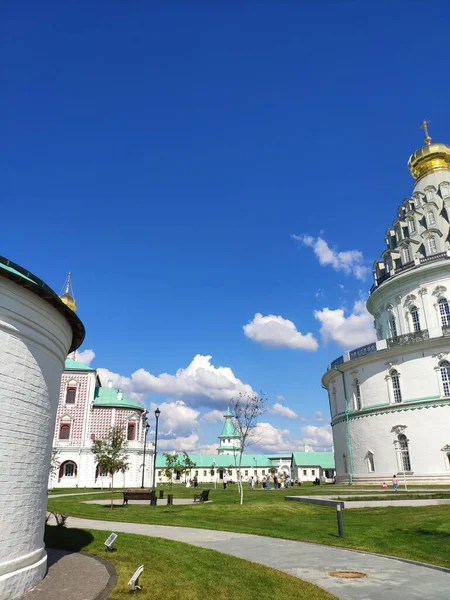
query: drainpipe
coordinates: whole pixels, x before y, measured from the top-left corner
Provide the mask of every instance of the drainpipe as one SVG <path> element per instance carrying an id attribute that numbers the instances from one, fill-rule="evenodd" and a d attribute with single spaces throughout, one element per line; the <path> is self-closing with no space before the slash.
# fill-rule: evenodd
<path id="1" fill-rule="evenodd" d="M 340 370 L 336 365 L 333 369 L 336 369 L 342 376 L 345 404 L 345 414 L 346 422 L 347 438 L 347 442 L 349 458 L 349 485 L 353 485 L 353 457 L 351 439 L 350 433 L 349 418 L 349 409 L 345 378 L 344 372 Z"/>

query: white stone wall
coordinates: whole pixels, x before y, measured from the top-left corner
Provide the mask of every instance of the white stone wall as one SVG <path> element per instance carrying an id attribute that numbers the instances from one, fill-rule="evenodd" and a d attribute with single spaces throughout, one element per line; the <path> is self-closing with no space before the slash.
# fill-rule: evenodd
<path id="1" fill-rule="evenodd" d="M 444 396 L 440 377 L 439 362 L 443 359 L 449 360 L 449 338 L 441 338 L 381 351 L 338 366 L 344 374 L 349 405 L 348 426 L 350 433 L 350 449 L 347 440 L 348 432 L 345 414 L 345 403 L 343 377 L 337 370 L 329 371 L 324 378 L 330 392 L 332 411 L 332 420 L 337 476 L 338 481 L 345 481 L 349 477 L 351 454 L 353 459 L 353 474 L 355 478 L 368 478 L 377 481 L 381 478 L 390 478 L 399 471 L 395 446 L 397 435 L 393 428 L 406 425 L 405 434 L 409 440 L 411 471 L 407 478 L 422 482 L 450 482 L 450 464 L 443 448 L 450 444 L 450 397 Z M 399 373 L 402 402 L 395 403 L 389 372 L 392 367 Z M 355 408 L 355 378 L 359 381 L 362 407 L 360 411 Z M 372 453 L 375 466 L 375 473 L 369 470 L 368 452 Z"/>
<path id="2" fill-rule="evenodd" d="M 51 442 L 54 427 L 60 381 L 65 359 L 72 340 L 71 326 L 58 311 L 39 297 L 9 280 L 0 277 L 0 600 L 12 600 L 19 597 L 28 589 L 39 582 L 46 572 L 46 554 L 43 541 L 47 498 L 47 482 L 50 462 Z"/>

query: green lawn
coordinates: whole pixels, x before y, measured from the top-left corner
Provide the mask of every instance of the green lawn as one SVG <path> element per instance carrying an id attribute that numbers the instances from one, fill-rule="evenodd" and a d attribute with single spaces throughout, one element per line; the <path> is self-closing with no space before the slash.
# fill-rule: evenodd
<path id="1" fill-rule="evenodd" d="M 45 537 L 47 546 L 85 552 L 106 558 L 114 564 L 119 575 L 119 581 L 108 600 L 121 600 L 129 595 L 128 580 L 139 565 L 144 563 L 145 569 L 140 579 L 141 590 L 137 596 L 142 600 L 202 600 L 214 598 L 216 600 L 252 600 L 256 598 L 279 600 L 291 599 L 300 600 L 336 600 L 334 596 L 313 585 L 273 569 L 211 550 L 204 549 L 178 542 L 129 534 L 120 534 L 115 544 L 115 551 L 107 553 L 102 542 L 106 539 L 105 533 L 92 530 L 83 530 L 47 527 Z"/>
<path id="2" fill-rule="evenodd" d="M 397 556 L 450 567 L 450 506 L 408 507 L 392 507 L 348 510 L 344 512 L 345 540 L 337 537 L 336 513 L 334 509 L 284 501 L 284 495 L 325 493 L 324 486 L 303 487 L 276 491 L 246 491 L 244 506 L 239 506 L 236 488 L 211 490 L 210 495 L 211 503 L 168 507 L 154 507 L 132 504 L 112 510 L 108 506 L 83 504 L 82 500 L 103 498 L 101 495 L 49 499 L 49 508 L 57 512 L 86 518 L 184 526 L 233 531 L 347 547 Z M 174 486 L 173 491 L 175 497 L 193 497 L 194 489 Z M 344 494 L 344 490 L 331 486 L 326 486 L 327 492 Z M 362 494 L 353 488 L 351 493 Z M 109 498 L 109 491 L 104 495 Z M 165 488 L 165 493 L 171 490 Z M 121 497 L 119 491 L 116 497 Z"/>

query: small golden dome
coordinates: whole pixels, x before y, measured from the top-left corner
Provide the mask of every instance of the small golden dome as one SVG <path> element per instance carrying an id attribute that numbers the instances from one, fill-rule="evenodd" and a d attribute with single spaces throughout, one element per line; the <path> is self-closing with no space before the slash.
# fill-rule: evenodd
<path id="1" fill-rule="evenodd" d="M 408 166 L 413 177 L 417 180 L 430 173 L 445 169 L 450 171 L 450 146 L 438 143 L 431 143 L 420 148 L 409 157 Z"/>
<path id="2" fill-rule="evenodd" d="M 59 296 L 61 300 L 68 308 L 74 312 L 76 312 L 77 308 L 77 304 L 73 296 L 73 292 L 71 288 L 71 274 L 69 271 L 65 286 L 65 289 L 63 294 Z"/>

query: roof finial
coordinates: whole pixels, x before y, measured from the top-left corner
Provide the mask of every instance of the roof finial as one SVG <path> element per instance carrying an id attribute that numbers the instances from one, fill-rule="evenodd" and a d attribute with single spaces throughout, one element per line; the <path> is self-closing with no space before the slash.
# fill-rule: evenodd
<path id="1" fill-rule="evenodd" d="M 69 293 L 70 287 L 71 272 L 69 270 L 67 280 L 66 282 L 65 291 L 64 293 L 67 294 Z"/>
<path id="2" fill-rule="evenodd" d="M 60 295 L 60 298 L 63 302 L 67 306 L 73 311 L 75 312 L 77 308 L 76 302 L 74 298 L 73 291 L 71 285 L 71 272 L 69 272 L 64 289 L 64 293 Z"/>
<path id="3" fill-rule="evenodd" d="M 428 129 L 428 125 L 430 122 L 431 121 L 423 120 L 422 124 L 420 127 L 424 130 L 425 136 L 425 143 L 429 146 L 432 140 L 432 139 L 429 135 Z"/>

